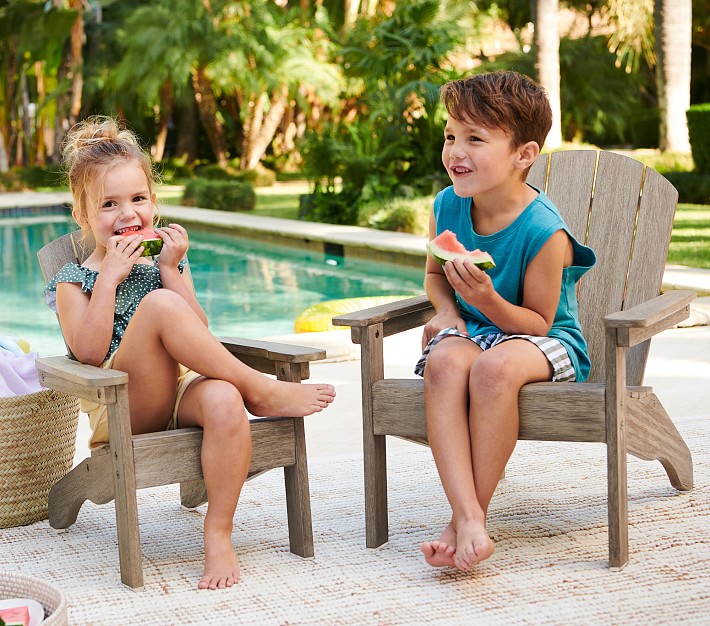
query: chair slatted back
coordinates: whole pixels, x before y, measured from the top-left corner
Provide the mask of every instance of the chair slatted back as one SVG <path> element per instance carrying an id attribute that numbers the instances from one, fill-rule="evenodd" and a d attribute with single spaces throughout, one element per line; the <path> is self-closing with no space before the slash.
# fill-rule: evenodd
<path id="1" fill-rule="evenodd" d="M 593 249 L 597 256 L 597 265 L 583 277 L 579 288 L 580 318 L 592 360 L 591 382 L 602 382 L 604 378 L 604 316 L 615 311 L 624 310 L 658 295 L 660 291 L 678 195 L 674 187 L 661 175 L 632 158 L 610 152 L 591 150 L 578 150 L 541 155 L 531 169 L 528 182 L 544 191 L 558 207 L 575 237 Z M 645 342 L 627 352 L 627 380 L 630 385 L 642 385 L 649 344 Z"/>

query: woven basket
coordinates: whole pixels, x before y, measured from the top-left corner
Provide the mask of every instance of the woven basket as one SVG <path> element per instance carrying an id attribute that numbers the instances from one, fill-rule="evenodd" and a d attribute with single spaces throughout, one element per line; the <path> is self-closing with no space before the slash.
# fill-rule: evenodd
<path id="1" fill-rule="evenodd" d="M 27 598 L 39 602 L 45 610 L 45 618 L 41 626 L 68 626 L 68 614 L 66 598 L 62 592 L 42 579 L 14 572 L 0 571 L 0 599 Z"/>
<path id="2" fill-rule="evenodd" d="M 74 459 L 79 409 L 79 399 L 51 390 L 44 390 L 36 393 L 0 399 L 0 529 L 28 524 L 48 518 L 47 499 L 50 487 L 70 470 Z"/>

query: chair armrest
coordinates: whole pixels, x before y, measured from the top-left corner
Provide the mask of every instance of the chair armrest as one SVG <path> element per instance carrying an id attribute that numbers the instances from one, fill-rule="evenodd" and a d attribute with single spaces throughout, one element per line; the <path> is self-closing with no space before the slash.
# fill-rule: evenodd
<path id="1" fill-rule="evenodd" d="M 287 377 L 286 368 L 296 372 L 298 379 L 303 380 L 309 378 L 309 362 L 325 359 L 326 351 L 322 349 L 274 342 L 270 341 L 239 338 L 219 337 L 220 341 L 230 353 L 249 366 L 262 372 L 276 375 L 280 377 Z"/>
<path id="2" fill-rule="evenodd" d="M 385 337 L 424 325 L 436 312 L 425 294 L 415 297 L 397 301 L 337 316 L 332 319 L 333 325 L 352 327 L 352 335 L 354 343 L 360 343 L 357 339 L 360 333 L 357 329 L 364 328 L 378 324 L 382 324 Z"/>
<path id="3" fill-rule="evenodd" d="M 65 356 L 54 356 L 52 357 L 41 357 L 36 360 L 40 383 L 45 387 L 103 404 L 115 402 L 115 387 L 127 384 L 129 376 L 124 372 L 118 370 L 106 369 L 80 363 Z"/>
<path id="4" fill-rule="evenodd" d="M 621 347 L 631 347 L 646 340 L 662 331 L 672 327 L 689 316 L 690 312 L 690 304 L 696 297 L 696 292 L 688 290 L 672 290 L 626 310 L 610 314 L 604 317 L 604 324 L 606 328 L 617 329 L 617 345 Z"/>

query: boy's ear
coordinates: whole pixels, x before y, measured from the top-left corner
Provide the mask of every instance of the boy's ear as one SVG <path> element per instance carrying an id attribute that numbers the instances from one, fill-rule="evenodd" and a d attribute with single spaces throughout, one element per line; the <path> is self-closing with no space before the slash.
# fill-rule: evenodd
<path id="1" fill-rule="evenodd" d="M 534 141 L 530 141 L 520 147 L 518 151 L 519 159 L 518 166 L 524 170 L 531 166 L 540 153 L 540 146 Z"/>

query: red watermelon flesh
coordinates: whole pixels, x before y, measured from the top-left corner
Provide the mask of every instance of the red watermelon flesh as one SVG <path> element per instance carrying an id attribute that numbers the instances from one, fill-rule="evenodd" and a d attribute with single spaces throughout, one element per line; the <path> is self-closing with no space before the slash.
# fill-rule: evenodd
<path id="1" fill-rule="evenodd" d="M 445 230 L 426 244 L 428 251 L 436 261 L 443 265 L 447 262 L 459 258 L 472 260 L 471 261 L 482 270 L 487 270 L 495 267 L 495 263 L 489 253 L 478 250 L 468 251 L 458 240 L 455 233 L 449 230 Z"/>
<path id="2" fill-rule="evenodd" d="M 141 244 L 143 246 L 144 250 L 141 256 L 154 256 L 159 254 L 162 248 L 163 241 L 159 233 L 152 228 L 142 228 L 144 229 L 126 231 L 120 235 L 124 236 L 139 235 L 143 237 Z"/>

